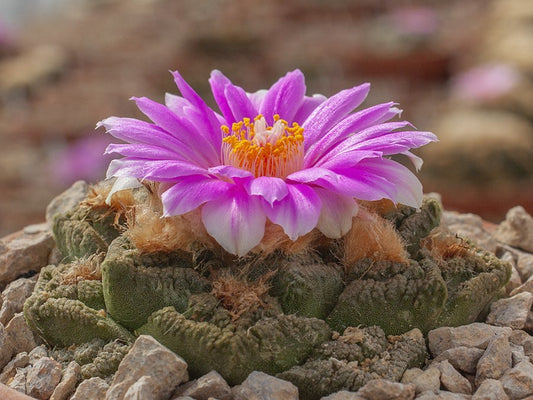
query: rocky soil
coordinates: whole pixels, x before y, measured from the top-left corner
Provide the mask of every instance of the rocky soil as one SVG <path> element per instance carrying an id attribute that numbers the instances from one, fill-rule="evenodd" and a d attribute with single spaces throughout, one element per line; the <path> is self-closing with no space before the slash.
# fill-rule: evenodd
<path id="1" fill-rule="evenodd" d="M 75 362 L 61 363 L 53 349 L 48 348 L 28 327 L 22 314 L 23 303 L 33 290 L 39 270 L 49 263 L 56 263 L 58 256 L 48 223 L 36 224 L 0 239 L 0 281 L 2 285 L 0 315 L 0 383 L 32 398 L 44 400 L 118 399 L 169 400 L 190 400 L 299 399 L 298 389 L 291 383 L 260 372 L 252 372 L 241 385 L 231 387 L 215 370 L 195 380 L 189 380 L 186 362 L 149 336 L 139 336 L 112 378 L 106 380 L 99 378 L 81 379 L 80 366 Z M 513 274 L 506 288 L 507 296 L 493 303 L 485 319 L 468 325 L 456 327 L 442 327 L 428 332 L 427 343 L 430 357 L 423 369 L 414 368 L 406 371 L 400 383 L 379 379 L 371 381 L 357 392 L 342 391 L 323 398 L 328 400 L 439 399 L 512 399 L 533 399 L 533 219 L 521 206 L 510 209 L 506 219 L 498 225 L 487 223 L 477 215 L 445 212 L 442 224 L 460 236 L 468 238 L 512 264 Z M 68 209 L 84 194 L 86 187 L 83 182 L 79 182 L 49 205 L 48 213 L 54 213 L 59 209 Z"/>

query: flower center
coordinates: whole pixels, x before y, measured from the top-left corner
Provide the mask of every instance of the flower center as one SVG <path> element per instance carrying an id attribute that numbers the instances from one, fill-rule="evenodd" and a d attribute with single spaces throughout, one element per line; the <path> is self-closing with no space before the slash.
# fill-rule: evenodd
<path id="1" fill-rule="evenodd" d="M 301 169 L 303 165 L 304 148 L 303 143 L 303 129 L 295 121 L 290 128 L 285 120 L 280 119 L 278 115 L 274 115 L 274 126 L 268 126 L 265 119 L 262 115 L 258 115 L 253 122 L 248 118 L 244 118 L 242 121 L 232 124 L 231 130 L 226 126 L 221 126 L 224 134 L 222 149 L 222 155 L 224 163 L 249 171 L 256 177 L 265 176 L 284 178 L 288 175 Z"/>

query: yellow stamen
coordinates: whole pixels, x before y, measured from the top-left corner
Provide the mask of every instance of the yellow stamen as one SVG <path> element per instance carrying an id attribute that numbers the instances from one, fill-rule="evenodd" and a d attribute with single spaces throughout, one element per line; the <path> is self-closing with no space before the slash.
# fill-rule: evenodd
<path id="1" fill-rule="evenodd" d="M 222 156 L 225 164 L 234 166 L 252 172 L 255 177 L 267 176 L 284 178 L 288 175 L 301 169 L 303 165 L 304 150 L 303 145 L 303 129 L 295 121 L 290 128 L 286 120 L 281 119 L 277 114 L 273 116 L 274 122 L 273 126 L 268 126 L 263 115 L 255 116 L 253 123 L 248 117 L 239 122 L 233 123 L 231 128 L 222 125 L 222 131 L 224 135 L 222 149 Z"/>

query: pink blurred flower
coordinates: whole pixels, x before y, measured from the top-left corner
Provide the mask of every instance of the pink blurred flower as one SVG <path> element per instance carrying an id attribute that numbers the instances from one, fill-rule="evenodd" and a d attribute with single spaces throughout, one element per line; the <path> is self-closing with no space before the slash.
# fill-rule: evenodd
<path id="1" fill-rule="evenodd" d="M 517 85 L 521 78 L 519 72 L 511 66 L 506 64 L 487 64 L 475 67 L 457 75 L 451 80 L 451 92 L 454 97 L 466 100 L 475 101 L 488 101 L 496 99 L 509 92 Z"/>

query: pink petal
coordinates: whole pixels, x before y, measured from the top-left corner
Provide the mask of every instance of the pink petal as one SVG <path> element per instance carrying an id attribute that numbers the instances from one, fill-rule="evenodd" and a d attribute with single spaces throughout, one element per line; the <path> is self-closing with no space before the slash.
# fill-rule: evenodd
<path id="1" fill-rule="evenodd" d="M 197 118 L 190 120 L 179 117 L 165 106 L 146 98 L 133 98 L 139 109 L 157 125 L 177 139 L 183 145 L 190 149 L 197 155 L 205 160 L 202 164 L 215 164 L 220 158 L 220 146 L 216 148 L 208 135 L 202 131 L 198 130 L 197 126 L 202 124 L 201 118 Z"/>
<path id="2" fill-rule="evenodd" d="M 278 80 L 267 92 L 263 100 L 259 109 L 259 113 L 262 114 L 270 125 L 274 124 L 273 115 L 278 114 L 283 120 L 292 121 L 303 100 L 306 90 L 304 74 L 299 70 L 294 70 Z"/>
<path id="3" fill-rule="evenodd" d="M 348 114 L 355 108 L 361 104 L 366 97 L 370 89 L 370 84 L 366 83 L 350 89 L 344 90 L 331 97 L 318 106 L 309 116 L 303 124 L 304 130 L 304 136 L 306 150 Z"/>
<path id="4" fill-rule="evenodd" d="M 392 106 L 396 103 L 390 102 L 371 107 L 360 111 L 350 115 L 341 121 L 309 147 L 305 155 L 305 165 L 310 166 L 315 165 L 323 155 L 328 153 L 332 147 L 340 143 L 351 135 L 355 135 L 358 132 L 387 120 L 398 114 L 401 111 Z"/>
<path id="5" fill-rule="evenodd" d="M 182 116 L 185 108 L 191 108 L 192 106 L 190 102 L 186 99 L 180 96 L 174 95 L 169 93 L 165 93 L 165 105 L 173 112 L 178 116 Z"/>
<path id="6" fill-rule="evenodd" d="M 288 193 L 287 185 L 284 180 L 279 178 L 273 177 L 259 177 L 252 180 L 248 186 L 247 184 L 247 192 L 251 195 L 259 196 L 264 199 L 272 206 L 275 201 L 282 200 Z"/>
<path id="7" fill-rule="evenodd" d="M 266 216 L 259 198 L 249 195 L 242 190 L 234 188 L 218 199 L 209 202 L 204 205 L 201 213 L 203 223 L 207 231 L 226 251 L 239 256 L 243 256 L 259 243 L 263 237 L 265 229 Z"/>
<path id="8" fill-rule="evenodd" d="M 182 156 L 174 151 L 169 150 L 155 145 L 135 144 L 115 144 L 113 143 L 108 145 L 104 153 L 105 154 L 119 153 L 124 156 L 131 157 L 156 160 L 159 159 L 171 159 L 184 160 Z"/>
<path id="9" fill-rule="evenodd" d="M 252 104 L 256 110 L 259 110 L 262 102 L 269 90 L 265 89 L 261 89 L 253 93 L 246 93 L 249 98 Z"/>
<path id="10" fill-rule="evenodd" d="M 220 149 L 222 137 L 219 122 L 215 114 L 202 99 L 188 84 L 177 71 L 172 72 L 175 82 L 183 97 L 191 103 L 198 112 L 200 117 L 196 122 L 200 131 L 208 137 L 209 141 L 214 148 L 218 150 Z"/>
<path id="11" fill-rule="evenodd" d="M 339 238 L 345 235 L 351 229 L 352 223 L 352 219 L 357 213 L 359 208 L 357 203 L 352 197 L 336 194 L 330 191 L 319 188 L 315 188 L 315 191 L 321 199 L 322 207 L 317 227 L 324 235 L 330 238 Z"/>
<path id="12" fill-rule="evenodd" d="M 181 178 L 175 184 L 162 193 L 161 197 L 164 208 L 164 216 L 181 215 L 193 210 L 206 202 L 216 200 L 225 195 L 233 185 L 215 178 L 203 176 L 194 175 Z"/>
<path id="13" fill-rule="evenodd" d="M 226 86 L 231 84 L 231 81 L 218 70 L 213 70 L 210 77 L 209 81 L 214 98 L 222 113 L 227 122 L 230 124 L 235 121 L 226 96 L 225 91 Z"/>
<path id="14" fill-rule="evenodd" d="M 315 109 L 327 99 L 326 97 L 320 94 L 315 94 L 311 97 L 305 96 L 303 101 L 293 118 L 292 121 L 287 122 L 296 122 L 302 126 L 303 123 L 311 113 Z"/>
<path id="15" fill-rule="evenodd" d="M 141 180 L 145 179 L 163 182 L 173 181 L 182 176 L 207 174 L 207 170 L 194 164 L 183 161 L 175 160 L 151 160 L 127 158 L 117 159 L 111 161 L 107 171 L 107 177 L 134 177 Z"/>
<path id="16" fill-rule="evenodd" d="M 291 240 L 295 240 L 299 237 L 304 235 L 316 227 L 319 218 L 321 206 L 321 202 L 319 197 L 312 188 L 306 185 L 296 184 L 287 184 L 288 193 L 283 199 L 276 202 L 271 206 L 265 205 L 265 210 L 269 219 L 274 223 L 280 225 Z"/>

